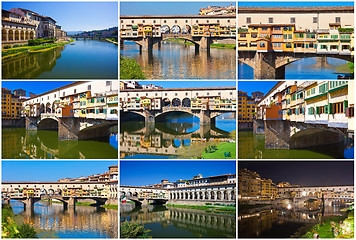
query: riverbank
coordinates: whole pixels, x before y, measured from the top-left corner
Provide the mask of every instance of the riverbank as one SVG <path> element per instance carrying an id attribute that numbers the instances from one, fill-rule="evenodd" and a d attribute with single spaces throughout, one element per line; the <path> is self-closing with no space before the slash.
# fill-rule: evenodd
<path id="1" fill-rule="evenodd" d="M 327 238 L 332 239 L 336 238 L 349 239 L 354 239 L 354 210 L 348 211 L 342 216 L 335 216 L 325 219 L 323 223 L 317 224 L 311 227 L 307 225 L 307 226 L 300 229 L 293 235 L 290 237 L 297 238 L 315 238 L 314 235 L 317 234 L 319 235 L 319 238 Z"/>
<path id="2" fill-rule="evenodd" d="M 15 221 L 14 218 L 14 214 L 11 205 L 7 204 L 2 204 L 2 209 L 1 213 L 2 219 L 1 224 L 2 222 L 1 229 L 1 238 L 36 238 L 37 234 L 34 228 L 30 225 L 25 223 L 19 226 Z"/>
<path id="3" fill-rule="evenodd" d="M 178 150 L 179 158 L 194 159 L 236 159 L 236 130 L 232 130 L 229 134 L 231 141 L 227 142 L 214 142 L 216 141 L 205 142 L 193 143 L 189 146 Z"/>
<path id="4" fill-rule="evenodd" d="M 107 38 L 105 40 L 116 45 L 118 45 L 118 42 L 115 41 Z"/>
<path id="5" fill-rule="evenodd" d="M 164 205 L 168 207 L 182 208 L 199 210 L 203 210 L 207 212 L 228 213 L 236 213 L 236 208 L 235 206 L 217 205 L 184 205 L 168 204 Z"/>
<path id="6" fill-rule="evenodd" d="M 134 58 L 125 57 L 120 55 L 120 79 L 146 79 L 146 78 L 142 70 L 142 67 L 138 64 Z"/>
<path id="7" fill-rule="evenodd" d="M 26 53 L 35 53 L 47 51 L 60 46 L 74 42 L 76 40 L 71 39 L 70 41 L 67 41 L 55 43 L 50 43 L 41 45 L 33 46 L 22 46 L 13 48 L 3 49 L 2 50 L 2 59 L 4 59 L 12 57 Z"/>

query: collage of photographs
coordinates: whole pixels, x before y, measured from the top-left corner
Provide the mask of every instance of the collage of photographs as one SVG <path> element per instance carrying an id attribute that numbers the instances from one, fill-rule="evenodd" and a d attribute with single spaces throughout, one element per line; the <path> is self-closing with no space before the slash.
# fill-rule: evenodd
<path id="1" fill-rule="evenodd" d="M 69 239 L 186 238 L 274 239 L 293 238 L 354 239 L 354 130 L 355 126 L 354 109 L 354 1 L 283 1 L 253 0 L 235 1 L 119 0 L 35 1 L 1 0 L 1 92 L 1 238 L 65 238 Z"/>

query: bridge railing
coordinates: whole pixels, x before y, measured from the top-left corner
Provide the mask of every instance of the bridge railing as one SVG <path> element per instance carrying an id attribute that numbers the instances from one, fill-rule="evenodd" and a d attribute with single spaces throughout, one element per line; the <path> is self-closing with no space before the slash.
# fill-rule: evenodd
<path id="1" fill-rule="evenodd" d="M 48 118 L 62 117 L 59 115 L 61 114 L 54 113 L 41 113 L 41 119 Z"/>

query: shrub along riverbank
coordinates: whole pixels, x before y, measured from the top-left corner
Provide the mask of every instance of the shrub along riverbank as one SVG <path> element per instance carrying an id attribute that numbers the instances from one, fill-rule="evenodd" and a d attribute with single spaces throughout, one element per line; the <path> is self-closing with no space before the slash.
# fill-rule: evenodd
<path id="1" fill-rule="evenodd" d="M 22 54 L 27 53 L 34 53 L 46 51 L 75 41 L 72 39 L 69 41 L 54 43 L 46 43 L 42 45 L 37 45 L 41 43 L 39 42 L 35 44 L 34 42 L 33 45 L 29 45 L 18 46 L 10 48 L 5 48 L 6 46 L 2 50 L 2 59 L 4 59 Z"/>
<path id="2" fill-rule="evenodd" d="M 342 216 L 333 216 L 326 219 L 323 223 L 317 224 L 313 226 L 307 226 L 298 230 L 299 231 L 290 237 L 297 238 L 317 238 L 314 236 L 318 235 L 318 238 L 325 238 L 334 239 L 332 238 L 353 239 L 354 237 L 354 210 L 348 211 Z"/>
<path id="3" fill-rule="evenodd" d="M 140 223 L 132 222 L 125 221 L 120 223 L 120 238 L 153 238 L 149 236 L 149 232 L 151 232 L 151 230 L 145 229 L 144 226 L 139 224 Z"/>
<path id="4" fill-rule="evenodd" d="M 14 214 L 11 205 L 7 204 L 2 204 L 2 219 L 1 224 L 2 222 L 1 230 L 2 228 L 1 234 L 1 238 L 37 238 L 37 234 L 35 230 L 32 226 L 28 224 L 24 224 L 19 226 L 15 221 L 14 218 Z"/>
<path id="5" fill-rule="evenodd" d="M 218 204 L 210 205 L 212 204 L 200 205 L 181 205 L 171 204 L 167 204 L 164 206 L 170 207 L 183 208 L 190 209 L 203 210 L 207 212 L 229 213 L 236 213 L 236 207 L 234 204 L 230 205 L 225 205 L 221 204 L 217 205 Z"/>
<path id="6" fill-rule="evenodd" d="M 134 58 L 132 58 L 124 57 L 120 55 L 120 79 L 145 79 L 145 76 L 142 70 L 142 67 L 138 64 Z"/>

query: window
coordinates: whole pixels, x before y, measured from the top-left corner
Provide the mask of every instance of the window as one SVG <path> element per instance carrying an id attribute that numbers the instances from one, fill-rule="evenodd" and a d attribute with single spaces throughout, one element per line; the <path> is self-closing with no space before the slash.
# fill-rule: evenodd
<path id="1" fill-rule="evenodd" d="M 246 23 L 251 23 L 251 17 L 247 17 L 246 19 Z"/>
<path id="2" fill-rule="evenodd" d="M 131 23 L 134 23 L 134 20 L 132 20 Z"/>
<path id="3" fill-rule="evenodd" d="M 185 23 L 188 23 L 188 20 L 185 20 Z"/>
<path id="4" fill-rule="evenodd" d="M 198 23 L 198 20 L 196 20 L 196 23 Z"/>
<path id="5" fill-rule="evenodd" d="M 175 23 L 177 23 L 177 20 L 175 20 Z"/>
<path id="6" fill-rule="evenodd" d="M 333 103 L 333 113 L 338 114 L 338 113 L 342 113 L 344 112 L 343 105 L 344 107 L 344 103 L 342 102 L 338 103 Z"/>
<path id="7" fill-rule="evenodd" d="M 88 85 L 88 91 L 92 90 L 91 89 L 91 85 Z"/>
<path id="8" fill-rule="evenodd" d="M 164 23 L 166 23 L 166 20 L 164 20 Z"/>
<path id="9" fill-rule="evenodd" d="M 335 21 L 336 23 L 340 23 L 341 21 L 340 17 L 335 17 Z"/>
<path id="10" fill-rule="evenodd" d="M 261 47 L 265 47 L 265 42 L 260 42 L 259 46 Z"/>
<path id="11" fill-rule="evenodd" d="M 273 18 L 271 17 L 268 19 L 269 23 L 273 23 Z"/>
<path id="12" fill-rule="evenodd" d="M 317 17 L 313 17 L 313 23 L 317 23 L 318 18 Z"/>
<path id="13" fill-rule="evenodd" d="M 291 17 L 290 19 L 290 23 L 293 24 L 295 23 L 295 17 Z"/>
<path id="14" fill-rule="evenodd" d="M 143 20 L 143 23 L 145 23 L 145 20 Z"/>

